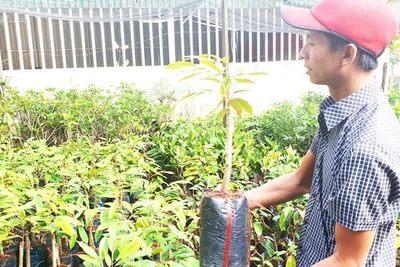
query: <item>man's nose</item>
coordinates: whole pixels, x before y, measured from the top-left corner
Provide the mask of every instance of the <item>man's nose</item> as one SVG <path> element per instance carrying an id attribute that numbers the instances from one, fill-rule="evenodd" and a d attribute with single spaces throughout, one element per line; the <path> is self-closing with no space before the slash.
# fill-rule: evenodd
<path id="1" fill-rule="evenodd" d="M 306 55 L 304 47 L 300 50 L 299 55 L 299 60 L 305 60 L 306 59 Z"/>

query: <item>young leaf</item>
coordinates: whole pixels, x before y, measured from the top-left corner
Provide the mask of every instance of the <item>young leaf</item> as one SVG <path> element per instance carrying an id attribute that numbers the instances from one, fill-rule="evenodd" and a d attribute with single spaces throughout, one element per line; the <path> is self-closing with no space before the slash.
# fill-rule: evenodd
<path id="1" fill-rule="evenodd" d="M 177 69 L 185 67 L 197 67 L 197 65 L 193 63 L 184 61 L 178 61 L 173 63 L 172 63 L 166 66 L 166 68 L 173 69 Z"/>
<path id="2" fill-rule="evenodd" d="M 216 62 L 207 58 L 200 58 L 200 63 L 205 65 L 213 69 L 218 73 L 222 72 L 221 71 L 221 69 L 214 63 Z"/>
<path id="3" fill-rule="evenodd" d="M 261 236 L 262 234 L 262 226 L 260 222 L 255 222 L 254 225 L 254 229 L 257 235 L 257 236 Z"/>
<path id="4" fill-rule="evenodd" d="M 246 73 L 246 75 L 268 75 L 268 73 L 266 72 L 253 72 L 249 73 Z"/>
<path id="5" fill-rule="evenodd" d="M 183 208 L 181 206 L 178 210 L 178 215 L 179 221 L 181 225 L 182 229 L 179 230 L 184 231 L 184 228 L 186 224 L 186 216 Z"/>
<path id="6" fill-rule="evenodd" d="M 233 93 L 233 95 L 237 94 L 238 93 L 245 92 L 249 92 L 252 90 L 245 89 L 241 89 L 243 90 L 238 90 Z"/>
<path id="7" fill-rule="evenodd" d="M 111 220 L 113 219 L 115 215 L 117 210 L 118 204 L 117 200 L 115 200 L 112 204 L 109 211 L 109 219 Z"/>
<path id="8" fill-rule="evenodd" d="M 218 83 L 219 84 L 220 83 L 220 79 L 213 77 L 206 77 L 208 78 L 204 78 L 201 80 L 206 80 Z"/>
<path id="9" fill-rule="evenodd" d="M 140 239 L 138 238 L 134 239 L 136 240 L 131 240 L 130 242 L 119 248 L 119 251 L 120 253 L 116 260 L 119 261 L 123 260 L 122 261 L 122 263 L 124 259 L 126 260 L 129 256 L 137 252 L 140 248 Z"/>
<path id="10" fill-rule="evenodd" d="M 189 79 L 198 75 L 202 73 L 200 72 L 196 72 L 198 73 L 193 73 L 189 75 L 185 76 L 178 81 L 178 83 L 179 83 L 185 80 Z"/>
<path id="11" fill-rule="evenodd" d="M 235 78 L 235 81 L 239 83 L 251 84 L 255 84 L 254 83 L 252 80 L 244 78 Z"/>
<path id="12" fill-rule="evenodd" d="M 229 101 L 228 105 L 232 106 L 235 110 L 236 112 L 240 114 L 241 111 L 243 111 L 251 115 L 252 115 L 252 106 L 245 100 L 240 98 L 236 98 Z"/>
<path id="13" fill-rule="evenodd" d="M 290 255 L 287 260 L 285 267 L 296 267 L 296 260 L 294 256 L 292 255 Z"/>
<path id="14" fill-rule="evenodd" d="M 88 243 L 88 239 L 89 241 L 88 236 L 86 230 L 85 231 L 84 227 L 78 227 L 78 229 L 79 235 L 82 241 L 86 243 Z"/>
<path id="15" fill-rule="evenodd" d="M 89 259 L 83 259 L 90 261 L 92 263 L 96 264 L 96 262 L 100 264 L 97 266 L 102 266 L 98 256 L 94 249 L 85 244 L 85 243 L 78 241 L 79 246 L 80 246 L 87 255 L 85 256 L 90 256 L 85 258 L 91 258 Z"/>

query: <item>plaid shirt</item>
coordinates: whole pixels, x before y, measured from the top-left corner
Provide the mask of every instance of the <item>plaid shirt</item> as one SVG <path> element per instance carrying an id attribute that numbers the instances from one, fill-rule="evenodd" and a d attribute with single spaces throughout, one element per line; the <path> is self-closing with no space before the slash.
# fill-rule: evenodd
<path id="1" fill-rule="evenodd" d="M 320 128 L 310 148 L 316 159 L 316 163 L 310 196 L 302 228 L 298 249 L 298 267 L 308 267 L 332 255 L 335 249 L 335 224 L 338 223 L 354 231 L 361 231 L 376 230 L 376 235 L 365 266 L 384 267 L 395 267 L 396 250 L 395 244 L 396 220 L 400 210 L 400 124 L 376 82 L 374 82 L 336 103 L 329 97 L 321 104 L 319 119 Z"/>

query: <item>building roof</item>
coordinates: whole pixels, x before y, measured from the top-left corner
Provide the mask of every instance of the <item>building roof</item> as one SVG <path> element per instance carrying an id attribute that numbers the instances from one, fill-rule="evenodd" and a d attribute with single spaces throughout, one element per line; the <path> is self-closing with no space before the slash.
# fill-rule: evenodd
<path id="1" fill-rule="evenodd" d="M 163 8 L 167 7 L 172 8 L 184 8 L 190 6 L 194 6 L 200 8 L 220 8 L 222 0 L 1 0 L 0 5 L 0 11 L 5 11 L 6 9 L 25 8 Z M 256 9 L 263 8 L 276 8 L 283 4 L 305 7 L 310 7 L 320 1 L 316 0 L 266 0 L 262 1 L 254 0 L 228 0 L 228 8 L 252 8 Z"/>

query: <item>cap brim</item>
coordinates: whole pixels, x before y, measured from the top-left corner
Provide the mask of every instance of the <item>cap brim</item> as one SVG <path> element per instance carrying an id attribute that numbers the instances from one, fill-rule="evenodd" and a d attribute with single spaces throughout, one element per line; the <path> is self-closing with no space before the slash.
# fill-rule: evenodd
<path id="1" fill-rule="evenodd" d="M 285 22 L 294 27 L 297 28 L 305 30 L 319 31 L 330 32 L 330 31 L 323 26 L 318 20 L 316 20 L 312 14 L 310 9 L 298 8 L 300 7 L 283 6 L 281 9 L 281 15 Z"/>

